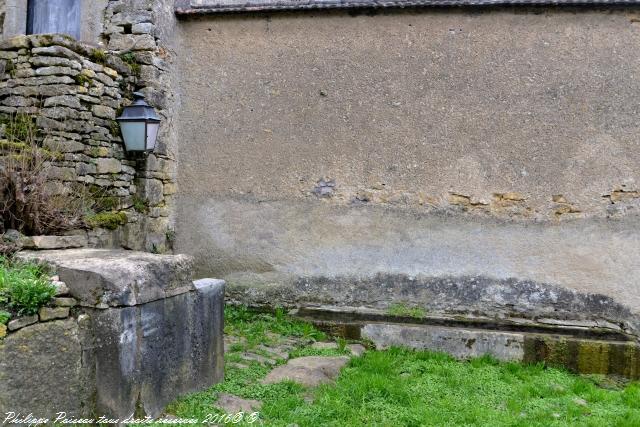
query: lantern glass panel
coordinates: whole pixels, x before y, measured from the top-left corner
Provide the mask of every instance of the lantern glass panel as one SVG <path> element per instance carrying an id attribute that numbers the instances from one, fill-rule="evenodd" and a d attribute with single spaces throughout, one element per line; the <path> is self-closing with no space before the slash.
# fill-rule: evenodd
<path id="1" fill-rule="evenodd" d="M 155 147 L 158 132 L 159 128 L 159 123 L 148 122 L 147 125 L 147 140 L 146 145 L 148 150 L 153 150 Z"/>
<path id="2" fill-rule="evenodd" d="M 146 149 L 145 142 L 145 127 L 146 123 L 143 121 L 138 122 L 130 121 L 124 121 L 120 123 L 123 137 L 127 151 L 143 151 Z"/>

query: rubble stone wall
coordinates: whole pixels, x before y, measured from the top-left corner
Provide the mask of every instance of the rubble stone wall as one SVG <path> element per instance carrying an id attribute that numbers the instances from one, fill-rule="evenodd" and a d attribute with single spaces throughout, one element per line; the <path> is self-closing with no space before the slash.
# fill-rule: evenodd
<path id="1" fill-rule="evenodd" d="M 89 232 L 89 243 L 93 246 L 124 246 L 129 248 L 163 251 L 167 249 L 167 237 L 169 233 L 168 215 L 165 193 L 171 193 L 173 181 L 167 168 L 168 162 L 152 154 L 148 156 L 127 154 L 124 149 L 119 127 L 115 119 L 122 107 L 130 102 L 132 92 L 138 88 L 138 76 L 147 71 L 130 51 L 125 53 L 105 50 L 78 42 L 69 37 L 60 35 L 15 36 L 0 43 L 0 113 L 5 123 L 25 117 L 36 125 L 38 143 L 55 155 L 49 171 L 48 191 L 53 194 L 67 194 L 78 190 L 73 184 L 81 184 L 108 206 L 110 210 L 127 215 L 117 219 L 123 226 L 115 233 L 98 229 Z M 145 231 L 149 226 L 156 231 L 148 239 Z"/>
<path id="2" fill-rule="evenodd" d="M 82 2 L 81 43 L 61 35 L 13 36 L 26 28 L 26 13 L 8 13 L 8 9 L 25 6 L 22 1 L 0 0 L 0 39 L 4 39 L 0 48 L 1 101 L 0 112 L 8 114 L 23 113 L 40 116 L 38 124 L 47 146 L 54 146 L 62 155 L 53 168 L 51 185 L 61 191 L 68 191 L 69 183 L 77 182 L 101 188 L 104 196 L 117 198 L 116 211 L 126 213 L 126 224 L 114 231 L 97 228 L 88 234 L 90 246 L 141 249 L 156 252 L 166 252 L 172 250 L 173 230 L 173 196 L 176 192 L 175 141 L 177 137 L 173 125 L 174 109 L 178 106 L 170 70 L 175 24 L 172 0 L 106 0 Z M 141 91 L 162 119 L 156 150 L 147 156 L 135 156 L 124 152 L 115 117 L 128 102 L 133 91 Z"/>

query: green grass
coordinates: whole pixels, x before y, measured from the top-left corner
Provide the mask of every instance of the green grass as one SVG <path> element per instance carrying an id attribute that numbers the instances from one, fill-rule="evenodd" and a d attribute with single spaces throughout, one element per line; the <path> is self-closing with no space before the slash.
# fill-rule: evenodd
<path id="1" fill-rule="evenodd" d="M 36 314 L 39 308 L 45 305 L 52 299 L 55 294 L 55 287 L 50 284 L 45 267 L 36 264 L 13 261 L 0 257 L 0 311 L 8 312 L 11 315 L 29 315 Z"/>
<path id="2" fill-rule="evenodd" d="M 179 417 L 205 419 L 208 414 L 223 414 L 214 406 L 219 392 L 263 401 L 259 422 L 252 424 L 242 423 L 226 425 L 309 426 L 521 426 L 640 426 L 640 384 L 632 383 L 625 386 L 613 380 L 595 376 L 589 377 L 574 375 L 563 370 L 515 363 L 501 363 L 487 357 L 466 361 L 458 361 L 444 354 L 395 348 L 385 351 L 368 351 L 361 357 L 352 359 L 334 384 L 311 389 L 289 382 L 264 386 L 259 382 L 272 368 L 241 360 L 239 354 L 260 340 L 275 341 L 274 333 L 290 336 L 324 338 L 323 334 L 306 324 L 288 319 L 283 311 L 274 315 L 253 313 L 246 309 L 232 307 L 225 310 L 226 332 L 245 338 L 226 355 L 225 381 L 203 392 L 187 396 L 168 406 L 167 411 Z M 332 355 L 344 354 L 345 343 L 341 342 L 336 350 L 317 350 L 304 345 L 291 353 L 293 357 L 320 354 Z M 241 362 L 250 365 L 244 369 L 233 366 L 232 362 Z"/>
<path id="3" fill-rule="evenodd" d="M 419 307 L 409 307 L 403 304 L 393 304 L 388 308 L 387 313 L 392 316 L 397 316 L 419 318 L 424 318 L 426 315 L 426 311 Z"/>
<path id="4" fill-rule="evenodd" d="M 300 337 L 311 341 L 325 339 L 326 335 L 308 323 L 294 320 L 288 317 L 285 311 L 281 309 L 277 309 L 274 314 L 266 313 L 259 313 L 249 310 L 245 307 L 227 307 L 225 310 L 225 334 L 243 337 L 247 342 L 248 348 L 252 348 L 259 344 L 270 344 L 274 342 L 274 335 Z"/>

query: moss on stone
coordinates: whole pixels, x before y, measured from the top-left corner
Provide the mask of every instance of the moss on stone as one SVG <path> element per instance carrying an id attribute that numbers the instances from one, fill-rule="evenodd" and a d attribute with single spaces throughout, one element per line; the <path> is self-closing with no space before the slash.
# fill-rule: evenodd
<path id="1" fill-rule="evenodd" d="M 89 54 L 89 58 L 94 62 L 103 65 L 105 64 L 107 58 L 106 53 L 104 50 L 98 49 L 92 49 Z"/>
<path id="2" fill-rule="evenodd" d="M 79 74 L 75 76 L 75 80 L 78 85 L 83 86 L 87 85 L 87 86 L 92 84 L 92 79 L 87 76 L 83 74 Z"/>
<path id="3" fill-rule="evenodd" d="M 133 207 L 136 211 L 140 213 L 144 213 L 148 212 L 149 206 L 148 202 L 136 195 L 137 196 L 133 196 Z"/>
<path id="4" fill-rule="evenodd" d="M 96 199 L 96 206 L 97 210 L 104 211 L 111 211 L 118 208 L 120 201 L 118 197 L 114 196 L 103 196 Z"/>
<path id="5" fill-rule="evenodd" d="M 589 342 L 585 341 L 580 343 L 578 349 L 577 358 L 578 372 L 603 374 L 607 374 L 609 370 L 609 347 L 608 343 Z"/>
<path id="6" fill-rule="evenodd" d="M 85 220 L 88 225 L 93 228 L 103 228 L 111 230 L 117 229 L 118 227 L 127 223 L 127 215 L 123 212 L 102 212 L 86 217 Z"/>
<path id="7" fill-rule="evenodd" d="M 5 72 L 9 74 L 11 78 L 15 78 L 16 74 L 17 68 L 15 64 L 11 59 L 7 59 L 5 65 Z"/>
<path id="8" fill-rule="evenodd" d="M 112 136 L 119 137 L 120 135 L 120 127 L 117 121 L 113 120 L 110 122 L 109 129 Z M 116 113 L 118 117 L 121 114 Z"/>
<path id="9" fill-rule="evenodd" d="M 0 151 L 20 151 L 26 148 L 27 148 L 27 144 L 23 142 L 17 142 L 5 140 L 0 140 Z"/>
<path id="10" fill-rule="evenodd" d="M 88 152 L 89 156 L 94 157 L 106 157 L 110 154 L 109 153 L 108 149 L 105 147 L 91 147 Z"/>
<path id="11" fill-rule="evenodd" d="M 640 377 L 640 347 L 633 342 L 622 342 L 554 337 L 529 336 L 525 338 L 523 363 L 536 363 L 543 362 L 548 366 L 565 368 L 572 372 L 586 374 L 610 374 L 619 375 L 627 378 L 636 379 Z"/>
<path id="12" fill-rule="evenodd" d="M 121 55 L 120 58 L 128 65 L 132 75 L 136 76 L 137 77 L 140 75 L 141 67 L 139 63 L 137 61 L 134 54 L 130 52 Z"/>

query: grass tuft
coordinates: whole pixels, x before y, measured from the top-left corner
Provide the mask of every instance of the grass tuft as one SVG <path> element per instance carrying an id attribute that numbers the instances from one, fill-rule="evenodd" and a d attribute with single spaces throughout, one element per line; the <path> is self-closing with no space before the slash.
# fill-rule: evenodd
<path id="1" fill-rule="evenodd" d="M 403 304 L 395 303 L 397 304 L 393 304 L 388 308 L 387 313 L 392 316 L 409 317 L 418 318 L 424 318 L 426 315 L 426 311 L 419 307 L 409 307 Z"/>
<path id="2" fill-rule="evenodd" d="M 11 261 L 0 256 L 0 316 L 3 317 L 2 313 L 21 315 L 32 315 L 37 313 L 40 307 L 44 306 L 52 299 L 55 294 L 55 288 L 48 280 L 46 269 L 40 265 L 15 261 Z"/>

